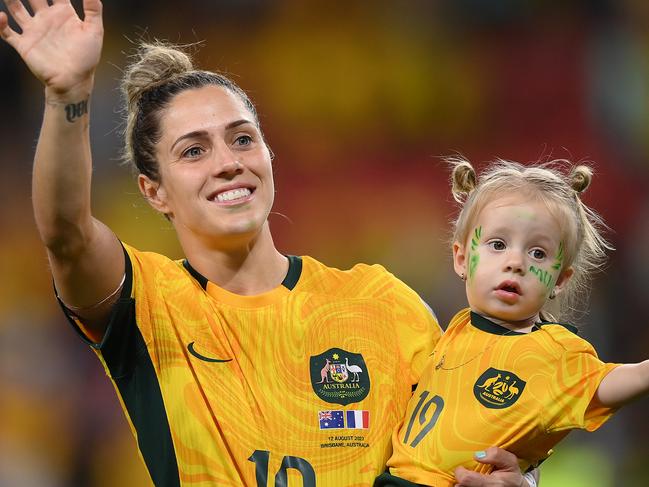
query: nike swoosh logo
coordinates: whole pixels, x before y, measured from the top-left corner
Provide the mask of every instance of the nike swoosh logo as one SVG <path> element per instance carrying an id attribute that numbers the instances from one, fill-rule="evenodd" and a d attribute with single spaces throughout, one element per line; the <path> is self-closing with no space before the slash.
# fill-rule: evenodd
<path id="1" fill-rule="evenodd" d="M 192 342 L 187 345 L 187 347 L 188 351 L 194 356 L 199 359 L 206 362 L 219 363 L 228 362 L 232 360 L 233 359 L 219 359 L 207 357 L 198 353 L 194 348 L 194 343 L 196 342 Z"/>

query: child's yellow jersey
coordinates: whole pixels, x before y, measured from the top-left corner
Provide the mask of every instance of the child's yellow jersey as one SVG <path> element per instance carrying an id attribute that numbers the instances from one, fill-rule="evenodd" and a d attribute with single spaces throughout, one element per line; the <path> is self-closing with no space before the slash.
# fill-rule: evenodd
<path id="1" fill-rule="evenodd" d="M 545 459 L 554 445 L 573 429 L 595 430 L 612 415 L 612 409 L 595 406 L 592 399 L 601 381 L 616 365 L 601 362 L 590 344 L 562 324 L 540 323 L 531 333 L 518 333 L 499 326 L 466 309 L 457 314 L 439 342 L 423 373 L 418 386 L 408 406 L 404 421 L 393 436 L 394 453 L 388 463 L 391 475 L 419 484 L 443 487 L 455 485 L 453 472 L 459 465 L 485 473 L 491 468 L 473 460 L 473 453 L 495 445 L 516 455 L 523 471 Z M 408 485 L 386 476 L 384 485 Z"/>
<path id="2" fill-rule="evenodd" d="M 315 487 L 371 486 L 376 476 L 384 470 L 391 451 L 391 433 L 405 413 L 406 406 L 425 363 L 440 335 L 436 319 L 417 294 L 380 266 L 358 265 L 346 272 L 328 267 L 309 257 L 289 257 L 290 269 L 283 284 L 259 296 L 237 296 L 207 281 L 186 262 L 174 261 L 156 253 L 144 253 L 127 246 L 126 283 L 102 343 L 94 346 L 116 388 L 153 481 L 158 487 L 269 486 Z"/>

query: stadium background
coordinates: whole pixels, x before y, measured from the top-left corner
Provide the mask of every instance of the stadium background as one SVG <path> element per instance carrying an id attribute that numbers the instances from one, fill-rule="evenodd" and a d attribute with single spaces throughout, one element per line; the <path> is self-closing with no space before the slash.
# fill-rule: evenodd
<path id="1" fill-rule="evenodd" d="M 421 293 L 445 323 L 463 302 L 462 284 L 452 272 L 446 239 L 454 207 L 447 182 L 448 173 L 438 156 L 459 151 L 478 164 L 497 156 L 524 162 L 553 157 L 592 161 L 597 174 L 585 198 L 614 229 L 608 236 L 617 248 L 605 273 L 595 277 L 591 301 L 580 321 L 583 331 L 607 361 L 638 361 L 649 356 L 647 277 L 649 273 L 649 152 L 647 132 L 649 93 L 649 4 L 643 0 L 556 1 L 476 0 L 375 2 L 242 0 L 169 2 L 105 0 L 106 39 L 92 104 L 92 130 L 95 163 L 94 212 L 129 243 L 176 257 L 181 255 L 170 224 L 152 212 L 139 196 L 130 171 L 117 163 L 120 123 L 117 82 L 132 40 L 142 35 L 180 42 L 206 41 L 198 56 L 202 66 L 227 72 L 255 99 L 267 137 L 274 151 L 277 198 L 271 223 L 278 247 L 288 253 L 309 254 L 329 264 L 345 268 L 359 261 L 383 264 Z M 42 90 L 10 48 L 3 43 L 0 47 L 0 273 L 0 485 L 8 487 L 100 487 L 148 485 L 116 397 L 97 360 L 69 330 L 54 300 L 44 252 L 38 241 L 30 206 L 31 161 L 42 108 Z M 649 486 L 649 441 L 648 398 L 623 410 L 596 434 L 573 433 L 543 468 L 543 487 Z"/>

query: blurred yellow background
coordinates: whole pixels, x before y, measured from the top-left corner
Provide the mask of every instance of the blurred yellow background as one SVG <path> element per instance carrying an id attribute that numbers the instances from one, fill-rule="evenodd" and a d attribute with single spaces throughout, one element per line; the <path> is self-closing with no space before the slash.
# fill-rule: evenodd
<path id="1" fill-rule="evenodd" d="M 606 272 L 594 278 L 594 289 L 578 323 L 604 360 L 620 362 L 649 359 L 649 325 L 646 321 L 649 262 L 649 153 L 647 129 L 649 110 L 649 4 L 641 0 L 578 0 L 552 1 L 424 0 L 356 2 L 279 0 L 189 0 L 185 2 L 105 0 L 106 39 L 92 104 L 92 131 L 94 154 L 94 212 L 123 239 L 137 247 L 182 257 L 171 226 L 141 200 L 129 169 L 118 164 L 121 125 L 118 80 L 133 40 L 159 38 L 186 43 L 205 40 L 197 55 L 201 67 L 229 73 L 257 104 L 265 134 L 274 151 L 277 196 L 271 224 L 278 247 L 285 253 L 312 255 L 330 265 L 346 268 L 358 262 L 381 263 L 419 292 L 445 323 L 464 302 L 462 285 L 451 269 L 448 222 L 454 214 L 447 169 L 438 157 L 460 151 L 478 165 L 497 156 L 525 162 L 555 157 L 592 162 L 597 175 L 584 200 L 602 214 L 613 230 L 607 235 L 616 247 Z M 0 487 L 100 487 L 149 485 L 115 394 L 93 353 L 76 338 L 55 304 L 46 258 L 35 231 L 30 202 L 31 163 L 43 104 L 42 90 L 8 45 L 0 44 L 0 273 Z M 573 433 L 542 467 L 543 487 L 649 486 L 649 421 L 646 414 L 649 398 L 625 408 L 596 434 Z"/>

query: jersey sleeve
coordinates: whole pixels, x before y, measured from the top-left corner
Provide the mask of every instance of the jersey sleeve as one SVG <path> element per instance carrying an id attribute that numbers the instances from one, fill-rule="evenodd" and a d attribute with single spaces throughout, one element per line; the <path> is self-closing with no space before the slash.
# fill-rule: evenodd
<path id="1" fill-rule="evenodd" d="M 81 318 L 65 304 L 59 296 L 55 285 L 54 289 L 56 298 L 66 317 L 72 326 L 74 330 L 80 337 L 85 342 L 93 348 L 99 350 L 108 339 L 111 329 L 114 328 L 115 316 L 120 314 L 119 311 L 131 296 L 132 284 L 132 268 L 129 255 L 123 243 L 122 245 L 125 261 L 124 278 L 120 287 L 118 299 L 112 306 L 106 330 L 101 340 L 97 343 L 86 333 L 84 324 Z"/>
<path id="2" fill-rule="evenodd" d="M 547 403 L 553 405 L 546 410 L 546 431 L 551 432 L 557 432 L 575 428 L 593 431 L 597 429 L 610 418 L 616 409 L 600 406 L 593 399 L 601 381 L 612 370 L 619 364 L 604 363 L 598 357 L 593 347 L 586 341 L 578 337 L 574 336 L 558 360 L 556 377 L 550 382 L 548 391 L 552 400 Z"/>
<path id="3" fill-rule="evenodd" d="M 135 317 L 135 290 L 139 273 L 139 268 L 136 250 L 122 242 L 125 259 L 125 277 L 120 296 L 113 306 L 105 333 L 100 342 L 95 342 L 85 333 L 83 324 L 80 318 L 70 311 L 59 298 L 59 302 L 68 320 L 77 334 L 90 346 L 95 350 L 104 365 L 109 376 L 114 379 L 130 375 L 138 365 L 138 358 L 146 348 L 138 329 Z"/>
<path id="4" fill-rule="evenodd" d="M 394 278 L 397 283 L 395 287 L 395 294 L 396 334 L 404 362 L 409 364 L 411 384 L 417 384 L 428 358 L 432 352 L 442 334 L 436 315 L 417 293 L 400 280 Z"/>

